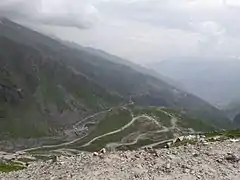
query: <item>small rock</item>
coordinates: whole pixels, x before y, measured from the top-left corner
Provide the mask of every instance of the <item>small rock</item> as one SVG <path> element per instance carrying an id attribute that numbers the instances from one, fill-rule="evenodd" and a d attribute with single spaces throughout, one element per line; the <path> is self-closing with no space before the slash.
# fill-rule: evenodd
<path id="1" fill-rule="evenodd" d="M 238 164 L 234 164 L 233 167 L 237 169 L 239 168 Z"/>
<path id="2" fill-rule="evenodd" d="M 189 173 L 190 171 L 190 169 L 186 168 L 182 171 L 185 173 Z"/>
<path id="3" fill-rule="evenodd" d="M 239 139 L 231 139 L 228 141 L 232 142 L 236 143 L 234 142 L 239 142 Z"/>
<path id="4" fill-rule="evenodd" d="M 53 163 L 57 162 L 57 156 L 55 155 L 53 155 L 49 158 L 51 158 L 52 162 Z"/>
<path id="5" fill-rule="evenodd" d="M 105 154 L 106 153 L 106 149 L 104 148 L 103 147 L 100 151 L 100 153 Z"/>
<path id="6" fill-rule="evenodd" d="M 135 178 L 139 179 L 140 177 L 140 175 L 138 174 L 134 174 L 134 178 Z"/>
<path id="7" fill-rule="evenodd" d="M 103 154 L 99 154 L 99 158 L 101 159 L 105 159 L 104 158 Z"/>
<path id="8" fill-rule="evenodd" d="M 196 136 L 192 135 L 188 135 L 190 136 L 186 136 L 185 139 L 187 140 L 191 140 L 196 139 Z"/>
<path id="9" fill-rule="evenodd" d="M 143 168 L 141 164 L 137 164 L 136 167 L 140 169 L 144 169 Z"/>
<path id="10" fill-rule="evenodd" d="M 216 160 L 218 163 L 222 163 L 224 161 L 222 159 L 218 159 Z"/>
<path id="11" fill-rule="evenodd" d="M 58 178 L 54 176 L 49 179 L 51 180 L 56 180 Z"/>
<path id="12" fill-rule="evenodd" d="M 174 155 L 168 155 L 168 157 L 167 155 L 168 159 L 172 160 L 176 158 L 176 156 Z"/>
<path id="13" fill-rule="evenodd" d="M 154 149 L 151 147 L 146 147 L 143 149 L 147 152 L 150 152 Z"/>
<path id="14" fill-rule="evenodd" d="M 19 155 L 25 155 L 27 153 L 23 151 L 19 151 L 14 154 Z"/>
<path id="15" fill-rule="evenodd" d="M 0 150 L 0 155 L 8 155 L 8 153 L 1 151 Z"/>
<path id="16" fill-rule="evenodd" d="M 200 175 L 196 175 L 197 180 L 198 179 L 202 179 Z"/>
<path id="17" fill-rule="evenodd" d="M 170 163 L 166 164 L 166 169 L 170 169 L 171 167 Z"/>
<path id="18" fill-rule="evenodd" d="M 229 153 L 228 153 L 226 157 L 225 155 L 225 159 L 230 162 L 234 163 L 235 162 L 239 162 L 240 161 L 240 157 L 239 159 L 235 154 Z"/>
<path id="19" fill-rule="evenodd" d="M 139 154 L 135 154 L 136 159 L 137 158 L 140 158 L 140 155 Z"/>
<path id="20" fill-rule="evenodd" d="M 207 142 L 203 142 L 204 147 L 205 146 L 209 145 L 209 143 Z"/>
<path id="21" fill-rule="evenodd" d="M 93 155 L 94 156 L 99 156 L 99 153 L 98 152 L 94 152 Z"/>
<path id="22" fill-rule="evenodd" d="M 195 175 L 196 172 L 193 170 L 192 171 L 191 169 L 190 174 Z"/>
<path id="23" fill-rule="evenodd" d="M 3 158 L 3 160 L 9 161 L 17 159 L 16 158 L 16 156 L 14 155 L 5 155 L 1 158 Z"/>
<path id="24" fill-rule="evenodd" d="M 170 143 L 169 141 L 166 145 L 167 148 L 170 148 L 172 145 L 171 141 Z"/>
<path id="25" fill-rule="evenodd" d="M 200 138 L 206 138 L 206 136 L 204 135 L 200 135 Z"/>
<path id="26" fill-rule="evenodd" d="M 193 153 L 192 156 L 194 157 L 198 157 L 199 155 L 199 153 Z"/>
<path id="27" fill-rule="evenodd" d="M 185 137 L 183 136 L 181 136 L 177 138 L 181 143 L 183 141 Z"/>
<path id="28" fill-rule="evenodd" d="M 171 171 L 171 164 L 170 163 L 166 163 L 168 164 L 164 165 L 162 170 L 163 172 L 170 173 Z"/>
<path id="29" fill-rule="evenodd" d="M 206 142 L 206 139 L 205 138 L 201 138 L 200 137 L 199 142 L 204 143 Z"/>

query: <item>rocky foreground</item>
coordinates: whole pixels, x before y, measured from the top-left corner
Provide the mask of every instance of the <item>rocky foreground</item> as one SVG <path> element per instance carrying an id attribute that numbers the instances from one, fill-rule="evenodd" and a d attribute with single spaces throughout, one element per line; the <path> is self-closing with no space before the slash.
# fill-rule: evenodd
<path id="1" fill-rule="evenodd" d="M 240 142 L 227 140 L 223 142 L 216 142 L 207 144 L 191 145 L 184 146 L 167 149 L 162 149 L 156 150 L 150 149 L 146 150 L 119 152 L 108 152 L 100 154 L 94 153 L 96 154 L 82 152 L 77 155 L 67 156 L 59 156 L 56 161 L 40 161 L 31 163 L 27 168 L 21 171 L 9 173 L 4 173 L 0 174 L 0 180 L 11 180 L 15 179 L 22 180 L 57 180 L 61 179 L 66 180 L 130 180 L 138 179 L 147 180 L 170 180 L 174 179 L 193 180 L 197 179 L 216 180 L 240 180 Z"/>

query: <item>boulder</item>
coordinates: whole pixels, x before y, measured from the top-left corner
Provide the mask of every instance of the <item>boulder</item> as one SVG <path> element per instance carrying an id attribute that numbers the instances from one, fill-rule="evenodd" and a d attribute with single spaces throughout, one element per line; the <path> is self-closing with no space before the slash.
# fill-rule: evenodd
<path id="1" fill-rule="evenodd" d="M 99 156 L 99 153 L 98 152 L 94 152 L 93 155 L 94 156 Z"/>
<path id="2" fill-rule="evenodd" d="M 101 154 L 105 154 L 106 153 L 106 149 L 104 148 L 103 148 L 99 151 Z"/>
<path id="3" fill-rule="evenodd" d="M 226 160 L 233 163 L 238 162 L 240 161 L 240 158 L 235 155 L 236 154 L 228 153 L 225 157 Z"/>
<path id="4" fill-rule="evenodd" d="M 170 148 L 172 145 L 171 141 L 170 143 L 169 141 L 166 145 L 167 148 Z"/>
<path id="5" fill-rule="evenodd" d="M 2 156 L 2 159 L 7 161 L 11 161 L 16 159 L 16 156 L 13 154 L 10 154 Z"/>

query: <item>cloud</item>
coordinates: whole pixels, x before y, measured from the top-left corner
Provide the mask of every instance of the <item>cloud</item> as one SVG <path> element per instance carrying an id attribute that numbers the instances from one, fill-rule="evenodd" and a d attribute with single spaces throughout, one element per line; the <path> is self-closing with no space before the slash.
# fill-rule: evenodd
<path id="1" fill-rule="evenodd" d="M 30 0 L 0 0 L 0 14 L 12 18 L 26 21 L 35 29 L 56 35 L 61 38 L 77 42 L 83 45 L 98 48 L 129 59 L 138 62 L 160 61 L 162 59 L 195 56 L 201 57 L 206 56 L 226 57 L 240 56 L 239 46 L 240 38 L 240 23 L 238 19 L 240 15 L 240 5 L 239 0 Z M 72 27 L 79 27 L 77 29 Z"/>
<path id="2" fill-rule="evenodd" d="M 79 28 L 89 28 L 97 19 L 97 9 L 92 4 L 82 0 L 35 0 L 0 0 L 0 16 L 4 16 L 13 19 L 21 20 L 26 21 L 30 21 L 36 23 L 40 23 L 52 25 L 67 26 L 73 26 Z"/>
<path id="3" fill-rule="evenodd" d="M 138 23 L 149 27 L 145 29 L 145 33 L 152 33 L 150 29 L 156 28 L 155 34 L 165 34 L 165 36 L 158 35 L 159 38 L 146 38 L 146 36 L 138 36 L 130 39 L 146 45 L 149 41 L 156 42 L 164 41 L 165 47 L 169 47 L 170 49 L 167 54 L 163 45 L 159 45 L 151 46 L 152 49 L 151 54 L 158 54 L 159 60 L 163 57 L 180 56 L 229 56 L 229 54 L 240 54 L 235 50 L 239 48 L 240 35 L 239 37 L 240 27 L 240 23 L 238 19 L 240 15 L 240 4 L 239 0 L 166 0 L 168 1 L 160 0 L 115 0 L 102 2 L 99 7 L 106 15 L 106 16 L 121 22 L 125 22 L 125 26 L 132 26 Z M 140 28 L 134 32 L 141 32 L 143 27 L 138 27 Z M 188 54 L 183 47 L 183 46 L 188 48 Z M 226 49 L 226 44 L 230 45 Z M 148 57 L 152 57 L 150 53 Z M 154 58 L 155 61 L 158 58 Z"/>
<path id="4" fill-rule="evenodd" d="M 113 0 L 109 1 L 102 2 L 101 7 L 108 15 L 114 16 L 117 18 L 119 18 L 138 21 L 146 23 L 150 25 L 164 27 L 171 29 L 182 29 L 188 31 L 196 31 L 195 27 L 202 23 L 212 21 L 226 29 L 228 35 L 239 35 L 240 27 L 240 23 L 238 23 L 238 18 L 240 15 L 240 0 L 165 0 L 133 0 L 129 1 L 123 0 Z"/>

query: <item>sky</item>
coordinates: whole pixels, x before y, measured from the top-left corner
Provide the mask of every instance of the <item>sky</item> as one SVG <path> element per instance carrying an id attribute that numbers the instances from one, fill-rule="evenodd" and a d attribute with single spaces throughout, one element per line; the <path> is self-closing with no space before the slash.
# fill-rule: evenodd
<path id="1" fill-rule="evenodd" d="M 43 32 L 66 40 L 73 41 L 82 45 L 104 50 L 108 52 L 130 60 L 137 63 L 144 64 L 151 62 L 156 62 L 168 59 L 176 59 L 179 57 L 209 57 L 214 59 L 237 58 L 240 56 L 240 21 L 238 20 L 240 16 L 240 0 L 0 0 L 0 16 L 4 16 Z"/>

